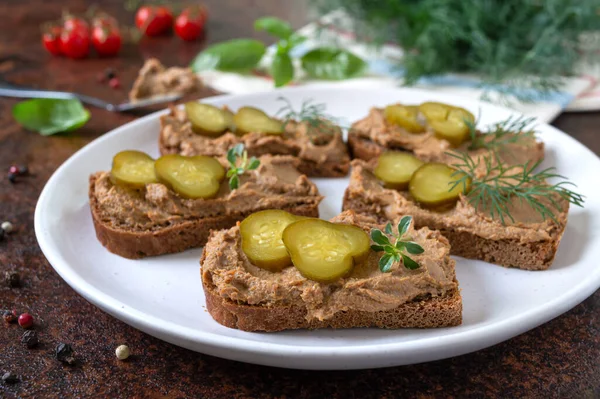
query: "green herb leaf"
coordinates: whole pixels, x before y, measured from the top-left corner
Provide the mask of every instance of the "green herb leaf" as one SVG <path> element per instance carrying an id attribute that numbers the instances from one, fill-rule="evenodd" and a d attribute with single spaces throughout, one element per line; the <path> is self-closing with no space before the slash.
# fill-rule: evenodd
<path id="1" fill-rule="evenodd" d="M 232 191 L 239 187 L 239 176 L 243 175 L 247 171 L 257 169 L 260 164 L 260 160 L 252 156 L 248 161 L 248 154 L 244 147 L 244 143 L 239 143 L 227 151 L 227 158 L 231 166 L 225 175 L 229 178 L 229 186 Z"/>
<path id="2" fill-rule="evenodd" d="M 230 164 L 230 165 L 235 166 L 236 158 L 236 154 L 234 150 L 234 148 L 230 148 L 227 152 L 227 159 Z"/>
<path id="3" fill-rule="evenodd" d="M 389 239 L 381 230 L 377 229 L 373 229 L 371 232 L 371 238 L 375 243 L 386 246 L 387 245 L 391 245 Z"/>
<path id="4" fill-rule="evenodd" d="M 249 170 L 254 170 L 258 168 L 260 164 L 260 160 L 254 157 L 253 156 L 250 160 L 250 162 L 247 168 Z"/>
<path id="5" fill-rule="evenodd" d="M 288 49 L 291 49 L 302 43 L 306 41 L 308 39 L 304 36 L 300 35 L 296 33 L 293 33 L 287 40 L 287 45 Z"/>
<path id="6" fill-rule="evenodd" d="M 271 67 L 271 73 L 275 83 L 275 87 L 280 87 L 285 85 L 294 79 L 294 69 L 291 58 L 287 52 L 280 52 L 278 51 L 275 55 L 272 62 Z"/>
<path id="7" fill-rule="evenodd" d="M 404 254 L 400 255 L 402 256 L 403 262 L 405 267 L 411 270 L 418 269 L 420 265 L 408 256 Z"/>
<path id="8" fill-rule="evenodd" d="M 401 237 L 406 234 L 412 222 L 412 216 L 403 216 L 400 221 L 398 225 L 398 230 L 400 238 Z"/>
<path id="9" fill-rule="evenodd" d="M 371 245 L 371 247 L 370 247 L 373 251 L 378 252 L 384 251 L 384 247 L 380 245 Z"/>
<path id="10" fill-rule="evenodd" d="M 416 255 L 424 253 L 424 249 L 418 244 L 414 242 L 405 242 L 404 245 L 408 253 Z"/>
<path id="11" fill-rule="evenodd" d="M 387 235 L 393 235 L 392 225 L 391 222 L 388 222 L 385 227 L 385 230 L 384 230 Z"/>
<path id="12" fill-rule="evenodd" d="M 194 72 L 205 70 L 215 69 L 223 71 L 239 72 L 248 71 L 256 67 L 265 53 L 266 49 L 265 45 L 260 41 L 252 39 L 234 39 L 211 46 L 200 52 L 192 62 L 191 67 Z"/>
<path id="13" fill-rule="evenodd" d="M 51 135 L 56 133 L 73 131 L 83 126 L 90 119 L 90 112 L 84 108 L 78 99 L 32 99 L 17 103 L 12 110 L 13 116 L 22 126 L 29 130 L 35 131 L 45 136 Z"/>
<path id="14" fill-rule="evenodd" d="M 236 174 L 230 178 L 229 183 L 230 188 L 233 190 L 237 189 L 239 186 L 239 178 Z"/>
<path id="15" fill-rule="evenodd" d="M 380 271 L 385 273 L 390 272 L 391 268 L 393 265 L 394 260 L 392 255 L 386 254 L 381 257 L 378 263 L 380 270 Z"/>
<path id="16" fill-rule="evenodd" d="M 401 241 L 402 240 L 397 240 L 395 244 L 395 248 L 401 251 L 405 248 L 405 242 Z"/>
<path id="17" fill-rule="evenodd" d="M 292 28 L 289 23 L 276 17 L 268 16 L 269 17 L 258 18 L 254 23 L 254 29 L 257 31 L 266 31 L 267 33 L 280 39 L 289 39 L 293 32 Z"/>
<path id="18" fill-rule="evenodd" d="M 324 47 L 311 50 L 301 57 L 302 67 L 311 78 L 333 80 L 341 80 L 357 76 L 363 73 L 366 67 L 365 61 L 353 54 L 347 51 L 342 49 Z"/>
<path id="19" fill-rule="evenodd" d="M 238 143 L 232 148 L 234 153 L 237 157 L 241 157 L 243 156 L 244 148 L 244 144 L 242 143 Z"/>

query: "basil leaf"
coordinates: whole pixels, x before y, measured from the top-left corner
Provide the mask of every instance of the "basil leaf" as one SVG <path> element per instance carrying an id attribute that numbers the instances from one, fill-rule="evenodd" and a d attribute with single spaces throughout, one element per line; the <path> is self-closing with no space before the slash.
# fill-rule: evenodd
<path id="1" fill-rule="evenodd" d="M 418 244 L 414 242 L 405 242 L 405 247 L 408 253 L 416 255 L 421 254 L 424 252 L 424 249 Z"/>
<path id="2" fill-rule="evenodd" d="M 411 224 L 412 220 L 412 216 L 403 216 L 400 221 L 398 225 L 398 230 L 400 238 L 401 237 L 407 232 Z"/>
<path id="3" fill-rule="evenodd" d="M 285 52 L 280 52 L 278 51 L 275 55 L 272 62 L 271 69 L 271 73 L 274 79 L 275 87 L 280 87 L 285 85 L 293 79 L 294 75 L 294 70 L 290 56 Z"/>
<path id="4" fill-rule="evenodd" d="M 385 273 L 390 271 L 394 261 L 392 255 L 386 254 L 380 258 L 378 265 L 379 265 L 380 271 Z"/>
<path id="5" fill-rule="evenodd" d="M 371 237 L 373 241 L 377 244 L 384 245 L 382 246 L 391 245 L 389 240 L 387 236 L 385 236 L 381 230 L 377 229 L 373 229 L 371 232 Z"/>
<path id="6" fill-rule="evenodd" d="M 191 68 L 195 72 L 212 69 L 235 72 L 242 71 L 247 71 L 255 68 L 263 56 L 266 50 L 265 46 L 262 42 L 252 39 L 233 39 L 209 47 L 198 54 L 191 64 Z"/>
<path id="7" fill-rule="evenodd" d="M 285 21 L 278 18 L 269 16 L 257 19 L 254 23 L 254 29 L 257 31 L 265 31 L 269 34 L 278 38 L 286 40 L 292 35 L 293 31 L 289 23 Z"/>
<path id="8" fill-rule="evenodd" d="M 402 257 L 404 265 L 406 268 L 412 270 L 417 269 L 419 268 L 419 264 L 406 255 L 402 254 Z"/>
<path id="9" fill-rule="evenodd" d="M 83 126 L 90 119 L 90 114 L 88 110 L 84 108 L 81 102 L 77 99 L 32 99 L 17 103 L 12 110 L 13 116 L 22 126 L 29 130 L 35 131 L 45 136 L 61 132 L 67 132 L 75 130 Z"/>
<path id="10" fill-rule="evenodd" d="M 359 75 L 363 72 L 366 66 L 365 61 L 353 54 L 345 50 L 333 48 L 324 47 L 312 50 L 303 55 L 301 59 L 303 68 L 310 77 L 319 79 L 340 80 L 345 79 Z"/>

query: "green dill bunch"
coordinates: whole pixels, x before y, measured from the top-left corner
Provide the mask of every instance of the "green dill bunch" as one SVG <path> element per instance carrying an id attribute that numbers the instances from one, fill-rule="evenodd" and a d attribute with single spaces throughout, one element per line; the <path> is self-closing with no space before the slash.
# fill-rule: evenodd
<path id="1" fill-rule="evenodd" d="M 321 12 L 343 9 L 352 19 L 354 31 L 360 39 L 377 44 L 392 40 L 406 50 L 400 66 L 404 70 L 406 83 L 412 84 L 422 77 L 450 73 L 467 73 L 477 75 L 487 84 L 502 84 L 514 87 L 529 87 L 547 92 L 557 89 L 561 81 L 560 77 L 575 74 L 576 62 L 582 57 L 578 52 L 580 35 L 585 32 L 600 30 L 600 2 L 596 0 L 312 0 Z"/>

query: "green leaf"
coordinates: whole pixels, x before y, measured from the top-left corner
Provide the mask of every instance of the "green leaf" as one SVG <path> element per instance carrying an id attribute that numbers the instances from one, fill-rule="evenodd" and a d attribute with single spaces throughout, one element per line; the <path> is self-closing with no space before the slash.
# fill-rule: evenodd
<path id="1" fill-rule="evenodd" d="M 238 174 L 237 172 L 237 168 L 233 167 L 228 170 L 226 175 L 228 178 L 237 174 Z"/>
<path id="2" fill-rule="evenodd" d="M 253 170 L 258 168 L 260 164 L 260 160 L 254 157 L 253 156 L 250 160 L 249 166 L 246 168 L 249 170 Z"/>
<path id="3" fill-rule="evenodd" d="M 244 145 L 243 143 L 239 143 L 232 147 L 234 154 L 238 157 L 244 156 L 243 155 L 244 149 Z"/>
<path id="4" fill-rule="evenodd" d="M 385 252 L 391 255 L 397 254 L 395 253 L 397 252 L 396 250 L 393 246 L 385 246 L 384 248 Z"/>
<path id="5" fill-rule="evenodd" d="M 239 179 L 237 175 L 235 175 L 231 177 L 229 181 L 229 185 L 230 189 L 234 190 L 238 188 L 239 186 Z"/>
<path id="6" fill-rule="evenodd" d="M 378 252 L 384 251 L 384 247 L 380 245 L 371 245 L 371 247 L 370 247 L 373 251 Z"/>
<path id="7" fill-rule="evenodd" d="M 392 255 L 386 254 L 381 257 L 378 264 L 381 272 L 382 272 L 386 273 L 390 271 L 393 264 L 394 260 Z"/>
<path id="8" fill-rule="evenodd" d="M 267 16 L 269 17 L 258 18 L 254 23 L 254 29 L 257 31 L 266 31 L 267 33 L 280 39 L 289 39 L 293 32 L 292 28 L 289 23 L 285 21 L 275 17 Z"/>
<path id="9" fill-rule="evenodd" d="M 294 68 L 290 57 L 287 52 L 281 52 L 277 51 L 275 55 L 272 62 L 271 69 L 271 73 L 275 83 L 275 87 L 279 87 L 283 86 L 293 80 L 294 74 Z"/>
<path id="10" fill-rule="evenodd" d="M 293 33 L 287 40 L 287 45 L 288 49 L 291 49 L 302 43 L 306 41 L 308 39 L 304 36 L 300 35 L 296 33 Z"/>
<path id="11" fill-rule="evenodd" d="M 412 270 L 417 269 L 419 268 L 419 264 L 406 255 L 402 254 L 402 257 L 404 265 L 406 268 Z"/>
<path id="12" fill-rule="evenodd" d="M 397 240 L 395 244 L 395 246 L 398 250 L 402 251 L 405 247 L 405 242 L 398 240 Z"/>
<path id="13" fill-rule="evenodd" d="M 405 242 L 405 247 L 408 253 L 416 255 L 421 254 L 424 252 L 424 249 L 418 244 L 414 242 Z"/>
<path id="14" fill-rule="evenodd" d="M 234 150 L 234 148 L 230 148 L 227 152 L 227 159 L 233 168 L 236 164 L 236 154 Z"/>
<path id="15" fill-rule="evenodd" d="M 334 80 L 342 80 L 362 74 L 366 67 L 365 61 L 351 53 L 345 50 L 334 48 L 324 47 L 311 50 L 301 57 L 303 68 L 311 78 Z"/>
<path id="16" fill-rule="evenodd" d="M 90 119 L 90 112 L 84 108 L 78 99 L 33 99 L 17 103 L 13 108 L 12 113 L 17 122 L 27 129 L 38 132 L 45 136 L 51 135 L 56 133 L 73 131 L 83 126 Z"/>
<path id="17" fill-rule="evenodd" d="M 391 244 L 387 236 L 385 236 L 381 230 L 377 229 L 373 229 L 371 232 L 371 239 L 376 243 L 382 245 L 391 245 Z"/>
<path id="18" fill-rule="evenodd" d="M 393 235 L 392 224 L 388 222 L 385 227 L 385 230 L 384 230 L 387 235 Z"/>
<path id="19" fill-rule="evenodd" d="M 260 41 L 252 39 L 234 39 L 211 46 L 200 52 L 192 62 L 191 67 L 194 72 L 205 70 L 215 69 L 223 71 L 229 71 L 233 72 L 248 71 L 256 67 L 266 51 L 265 45 Z"/>
<path id="20" fill-rule="evenodd" d="M 400 221 L 398 225 L 398 230 L 400 238 L 401 237 L 407 232 L 411 224 L 412 220 L 412 216 L 403 216 Z"/>

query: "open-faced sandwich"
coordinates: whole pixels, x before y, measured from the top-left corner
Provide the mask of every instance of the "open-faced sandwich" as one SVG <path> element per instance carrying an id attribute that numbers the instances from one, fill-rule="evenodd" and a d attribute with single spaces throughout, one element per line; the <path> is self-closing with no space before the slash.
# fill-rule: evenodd
<path id="1" fill-rule="evenodd" d="M 182 251 L 189 248 L 201 246 L 206 242 L 210 230 L 228 228 L 252 213 L 261 210 L 274 208 L 305 216 L 318 216 L 318 205 L 322 199 L 315 185 L 296 169 L 300 161 L 294 158 L 283 156 L 264 156 L 257 159 L 248 157 L 241 145 L 230 150 L 226 160 L 203 156 L 188 157 L 175 154 L 163 156 L 156 160 L 144 153 L 136 151 L 122 151 L 114 157 L 111 171 L 93 173 L 89 180 L 89 200 L 97 238 L 109 251 L 127 258 L 138 258 Z"/>
<path id="2" fill-rule="evenodd" d="M 268 210 L 253 214 L 232 228 L 212 232 L 201 258 L 201 277 L 209 313 L 219 324 L 247 331 L 275 331 L 298 329 L 370 327 L 389 328 L 428 328 L 460 325 L 462 321 L 462 301 L 455 275 L 455 262 L 451 259 L 448 241 L 438 232 L 427 228 L 413 229 L 410 215 L 404 217 L 397 226 L 381 225 L 373 218 L 345 211 L 328 222 L 320 219 L 300 217 L 278 210 Z"/>
<path id="3" fill-rule="evenodd" d="M 488 158 L 475 160 L 465 153 L 449 153 L 455 160 L 452 166 L 435 162 L 426 163 L 407 152 L 387 152 L 372 161 L 353 160 L 349 187 L 345 193 L 343 209 L 372 216 L 381 220 L 397 220 L 407 214 L 413 215 L 416 226 L 439 230 L 450 242 L 452 254 L 506 266 L 530 270 L 545 270 L 552 264 L 567 222 L 567 215 L 570 203 L 581 205 L 583 200 L 582 196 L 570 190 L 569 183 L 549 169 L 535 172 L 536 164 L 505 166 L 497 160 L 493 161 Z M 557 182 L 548 183 L 549 179 L 562 179 Z"/>
<path id="4" fill-rule="evenodd" d="M 300 172 L 312 177 L 340 177 L 348 174 L 350 160 L 347 147 L 343 139 L 341 129 L 332 122 L 319 116 L 302 114 L 298 119 L 296 113 L 290 111 L 284 119 L 277 119 L 269 116 L 261 110 L 250 106 L 242 107 L 234 113 L 225 107 L 219 108 L 209 104 L 189 102 L 181 109 L 172 107 L 169 114 L 161 117 L 161 130 L 159 144 L 161 154 L 202 155 L 219 157 L 224 156 L 228 149 L 237 144 L 244 144 L 250 156 L 275 155 L 289 155 L 298 159 Z"/>
<path id="5" fill-rule="evenodd" d="M 466 109 L 436 102 L 426 102 L 419 105 L 407 105 L 395 104 L 382 108 L 372 108 L 367 117 L 354 123 L 349 131 L 348 141 L 353 157 L 365 160 L 370 160 L 389 150 L 400 150 L 413 153 L 418 159 L 428 162 L 452 163 L 454 159 L 446 153 L 451 150 L 467 154 L 473 158 L 487 157 L 492 153 L 505 164 L 523 164 L 527 162 L 536 163 L 544 158 L 544 144 L 537 140 L 531 127 L 532 118 L 511 118 L 484 131 L 476 130 L 474 115 Z"/>

